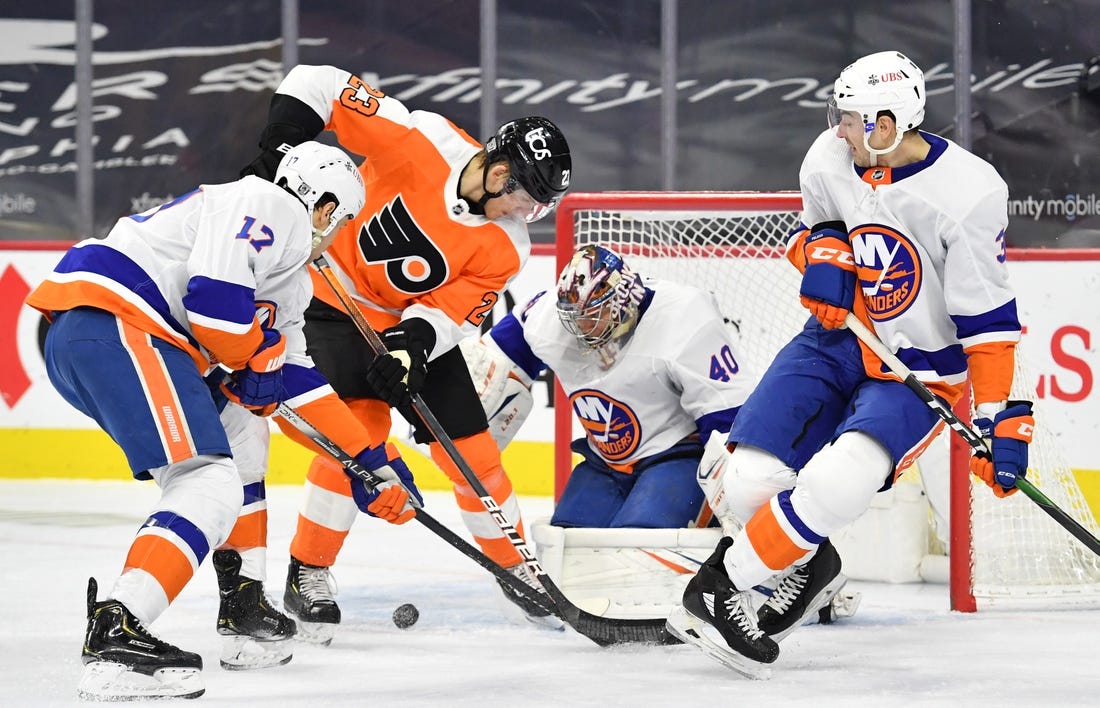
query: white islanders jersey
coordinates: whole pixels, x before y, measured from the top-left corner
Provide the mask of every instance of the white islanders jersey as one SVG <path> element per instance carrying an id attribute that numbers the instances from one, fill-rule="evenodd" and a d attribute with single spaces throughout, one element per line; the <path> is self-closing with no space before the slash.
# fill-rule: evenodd
<path id="1" fill-rule="evenodd" d="M 278 186 L 251 175 L 233 183 L 205 185 L 156 208 L 120 219 L 105 238 L 83 240 L 68 251 L 53 272 L 30 295 L 26 302 L 48 316 L 85 305 L 105 310 L 152 336 L 169 341 L 190 354 L 200 374 L 207 374 L 217 363 L 233 370 L 243 369 L 263 340 L 261 326 L 277 328 L 286 338 L 286 364 L 282 367 L 288 402 L 341 447 L 355 453 L 372 443 L 368 434 L 336 396 L 305 351 L 304 313 L 314 290 L 306 265 L 312 249 L 312 229 L 308 212 L 300 201 Z"/>
<path id="2" fill-rule="evenodd" d="M 802 163 L 800 182 L 804 204 L 803 227 L 834 220 L 844 221 L 849 234 L 865 310 L 864 320 L 921 380 L 940 384 L 938 391 L 950 399 L 960 392 L 967 379 L 967 352 L 978 346 L 1013 349 L 1021 333 L 1006 266 L 1007 186 L 991 165 L 944 138 L 921 132 L 931 148 L 926 160 L 902 167 L 855 168 L 846 142 L 827 129 L 814 142 Z M 890 376 L 876 359 L 864 352 L 869 375 L 879 378 Z M 1011 350 L 1006 357 L 995 357 L 995 361 L 1008 362 L 1009 371 L 987 372 L 1011 382 Z M 802 247 L 797 233 L 790 247 Z"/>
<path id="3" fill-rule="evenodd" d="M 541 293 L 517 308 L 493 328 L 486 340 L 511 360 L 527 385 L 547 367 L 552 368 L 587 436 L 589 445 L 610 467 L 627 472 L 639 460 L 667 450 L 690 435 L 701 432 L 704 441 L 712 429 L 727 432 L 734 416 L 753 388 L 756 380 L 740 366 L 730 332 L 709 293 L 670 281 L 646 280 L 645 285 L 652 293 L 633 332 L 608 369 L 601 368 L 599 356 L 566 331 L 559 320 L 553 293 Z"/>

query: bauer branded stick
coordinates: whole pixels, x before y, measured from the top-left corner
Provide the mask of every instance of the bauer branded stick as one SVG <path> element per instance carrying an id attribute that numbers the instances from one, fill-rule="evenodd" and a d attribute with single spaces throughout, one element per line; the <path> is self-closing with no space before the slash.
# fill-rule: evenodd
<path id="1" fill-rule="evenodd" d="M 557 616 L 581 634 L 602 646 L 630 642 L 659 643 L 677 643 L 665 630 L 665 620 L 623 619 L 602 617 L 586 612 L 572 603 L 556 585 L 542 567 L 535 554 L 476 475 L 418 393 L 411 396 L 413 410 L 459 470 L 466 481 L 474 491 L 490 516 L 520 555 L 526 566 L 558 608 Z M 313 261 L 321 275 L 340 301 L 376 355 L 389 354 L 388 349 L 366 319 L 358 305 L 337 278 L 325 256 L 321 255 Z"/>
<path id="2" fill-rule="evenodd" d="M 558 611 L 549 598 L 518 578 L 424 511 L 415 498 L 410 493 L 409 502 L 416 510 L 415 519 L 445 541 L 472 559 L 516 592 L 528 610 L 539 609 L 557 615 Z M 283 403 L 278 406 L 276 413 L 334 458 L 350 472 L 372 488 L 386 481 L 361 465 L 355 458 L 318 430 L 291 407 Z"/>
<path id="3" fill-rule="evenodd" d="M 846 326 L 883 361 L 892 372 L 901 378 L 903 383 L 919 397 L 975 451 L 992 456 L 988 446 L 979 434 L 957 417 L 951 409 L 918 379 L 912 371 L 860 320 L 850 312 L 845 319 Z M 1032 483 L 1024 477 L 1017 477 L 1016 486 L 1045 512 L 1094 553 L 1100 555 L 1100 541 L 1085 528 L 1057 505 Z"/>

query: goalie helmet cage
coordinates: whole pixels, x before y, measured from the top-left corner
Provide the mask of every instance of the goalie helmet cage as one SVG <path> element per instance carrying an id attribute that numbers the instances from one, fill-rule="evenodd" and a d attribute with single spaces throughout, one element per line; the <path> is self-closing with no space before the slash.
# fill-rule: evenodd
<path id="1" fill-rule="evenodd" d="M 568 194 L 558 207 L 556 221 L 556 259 L 559 273 L 577 246 L 595 242 L 613 247 L 641 274 L 689 283 L 713 292 L 736 335 L 741 363 L 760 376 L 780 347 L 798 332 L 808 315 L 798 302 L 799 273 L 784 258 L 786 239 L 798 225 L 802 199 L 797 192 L 607 192 Z M 1020 493 L 1000 500 L 968 473 L 969 447 L 946 428 L 942 434 L 950 436 L 950 452 L 932 460 L 928 451 L 920 463 L 947 466 L 949 474 L 933 475 L 950 481 L 950 592 L 952 609 L 968 612 L 987 607 L 1016 605 L 1057 607 L 1100 605 L 1100 560 Z M 1050 428 L 1038 425 L 1027 477 L 1058 505 L 1096 535 L 1099 529 L 1074 476 L 1063 460 Z M 574 462 L 568 445 L 574 430 L 571 408 L 559 386 L 555 391 L 555 491 L 559 496 Z M 1034 384 L 1021 354 L 1018 358 L 1013 397 L 1036 400 Z M 960 403 L 960 419 L 970 420 L 968 400 Z M 1026 260 L 1033 251 L 1014 250 L 1013 259 Z"/>

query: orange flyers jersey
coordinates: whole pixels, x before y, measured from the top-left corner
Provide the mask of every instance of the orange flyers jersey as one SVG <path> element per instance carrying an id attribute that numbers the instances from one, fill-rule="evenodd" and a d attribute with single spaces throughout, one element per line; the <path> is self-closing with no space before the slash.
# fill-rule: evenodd
<path id="1" fill-rule="evenodd" d="M 463 337 L 473 335 L 509 281 L 523 266 L 531 252 L 526 223 L 511 217 L 492 220 L 471 213 L 457 191 L 462 170 L 483 146 L 437 113 L 410 111 L 399 101 L 376 90 L 349 72 L 329 66 L 296 66 L 278 87 L 278 92 L 300 100 L 316 112 L 345 148 L 366 158 L 360 168 L 366 185 L 367 201 L 359 216 L 341 231 L 326 253 L 334 270 L 376 327 L 382 328 L 413 316 L 429 321 L 438 335 L 432 358 L 452 348 Z M 328 286 L 315 274 L 315 295 L 334 306 L 341 307 Z"/>

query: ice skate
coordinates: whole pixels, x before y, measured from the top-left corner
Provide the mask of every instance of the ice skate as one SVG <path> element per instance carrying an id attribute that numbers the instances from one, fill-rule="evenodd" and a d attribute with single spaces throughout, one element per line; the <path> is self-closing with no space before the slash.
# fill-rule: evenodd
<path id="1" fill-rule="evenodd" d="M 541 628 L 559 631 L 564 630 L 564 624 L 558 617 L 539 606 L 527 597 L 519 594 L 506 584 L 498 580 L 505 602 L 499 603 L 507 617 L 518 624 L 531 623 Z M 535 589 L 541 587 L 522 562 L 506 570 Z"/>
<path id="2" fill-rule="evenodd" d="M 220 602 L 217 630 L 224 638 L 220 665 L 227 670 L 241 670 L 263 668 L 285 664 L 292 659 L 292 637 L 297 633 L 294 621 L 274 608 L 264 590 L 262 581 L 239 575 L 242 561 L 239 554 L 231 550 L 214 551 L 212 562 L 216 572 L 219 586 Z"/>
<path id="3" fill-rule="evenodd" d="M 779 654 L 778 645 L 757 627 L 756 617 L 749 592 L 740 590 L 733 585 L 725 570 L 722 560 L 733 541 L 730 537 L 723 537 L 714 552 L 689 582 L 683 596 L 683 606 L 674 609 L 667 621 L 667 629 L 675 637 L 702 650 L 707 655 L 743 675 L 755 679 L 770 678 L 770 669 L 766 665 L 775 661 Z M 725 646 L 717 641 L 718 636 L 724 641 Z"/>
<path id="4" fill-rule="evenodd" d="M 82 653 L 84 672 L 78 686 L 78 696 L 84 699 L 102 701 L 120 701 L 165 698 L 198 698 L 205 690 L 201 676 L 202 660 L 198 654 L 182 650 L 156 637 L 118 600 L 97 601 L 97 582 L 90 577 L 87 594 L 87 609 L 88 623 Z"/>
<path id="5" fill-rule="evenodd" d="M 803 565 L 794 567 L 788 575 L 781 579 L 772 595 L 760 608 L 757 614 L 758 627 L 778 643 L 806 620 L 815 618 L 815 613 L 829 605 L 848 579 L 841 573 L 841 559 L 832 544 L 826 539 L 819 547 L 815 555 Z"/>
<path id="6" fill-rule="evenodd" d="M 296 619 L 298 630 L 298 639 L 305 642 L 327 645 L 331 643 L 341 618 L 340 610 L 334 599 L 335 591 L 335 582 L 328 567 L 307 565 L 292 556 L 289 566 L 283 603 L 285 611 Z"/>

